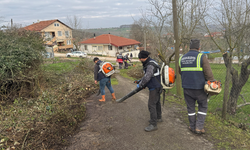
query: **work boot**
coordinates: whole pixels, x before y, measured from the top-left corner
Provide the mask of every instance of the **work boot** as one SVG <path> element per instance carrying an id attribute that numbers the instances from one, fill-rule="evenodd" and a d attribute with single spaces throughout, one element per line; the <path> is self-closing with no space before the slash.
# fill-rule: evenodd
<path id="1" fill-rule="evenodd" d="M 158 129 L 157 126 L 155 126 L 151 124 L 149 126 L 145 128 L 145 131 L 150 132 Z"/>
<path id="2" fill-rule="evenodd" d="M 116 100 L 115 93 L 110 94 L 112 95 L 112 100 Z"/>
<path id="3" fill-rule="evenodd" d="M 189 125 L 188 129 L 193 133 L 196 133 L 194 129 L 192 129 Z"/>
<path id="4" fill-rule="evenodd" d="M 195 129 L 195 133 L 200 135 L 201 134 L 205 134 L 205 130 L 204 129 L 200 130 L 199 129 Z"/>
<path id="5" fill-rule="evenodd" d="M 102 95 L 102 99 L 99 99 L 100 102 L 105 102 L 105 95 Z"/>

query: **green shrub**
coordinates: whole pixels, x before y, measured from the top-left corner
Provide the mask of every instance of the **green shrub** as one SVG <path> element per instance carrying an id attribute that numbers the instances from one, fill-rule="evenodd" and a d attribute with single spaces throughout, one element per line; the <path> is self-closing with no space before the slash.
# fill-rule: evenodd
<path id="1" fill-rule="evenodd" d="M 9 29 L 4 31 L 0 31 L 0 58 L 1 56 L 0 63 L 0 87 L 1 85 L 0 94 L 0 99 L 7 98 L 9 97 L 5 95 L 12 93 L 11 95 L 16 94 L 16 92 L 21 90 L 23 85 L 27 86 L 31 89 L 34 84 L 35 79 L 39 73 L 34 73 L 39 69 L 40 65 L 43 61 L 43 54 L 45 53 L 45 49 L 43 45 L 43 40 L 41 36 L 37 33 L 19 29 L 15 28 L 16 29 Z"/>

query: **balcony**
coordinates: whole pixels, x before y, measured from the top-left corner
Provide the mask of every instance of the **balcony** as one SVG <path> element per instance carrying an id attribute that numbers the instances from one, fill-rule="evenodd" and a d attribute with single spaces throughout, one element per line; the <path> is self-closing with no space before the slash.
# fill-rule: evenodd
<path id="1" fill-rule="evenodd" d="M 64 46 L 54 46 L 53 48 L 54 52 L 67 51 L 68 49 L 72 49 L 73 47 L 73 45 L 66 45 Z"/>

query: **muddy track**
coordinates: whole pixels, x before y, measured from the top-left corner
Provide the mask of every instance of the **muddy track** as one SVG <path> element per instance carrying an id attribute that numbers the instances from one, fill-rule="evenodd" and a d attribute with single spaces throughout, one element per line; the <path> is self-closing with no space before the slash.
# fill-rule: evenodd
<path id="1" fill-rule="evenodd" d="M 144 128 L 148 125 L 149 115 L 147 104 L 148 96 L 148 90 L 146 89 L 140 92 L 121 103 L 116 103 L 112 102 L 110 93 L 106 87 L 106 102 L 104 103 L 99 102 L 100 96 L 93 95 L 87 99 L 87 117 L 80 125 L 76 134 L 69 140 L 71 144 L 63 149 L 68 150 L 210 150 L 214 149 L 213 144 L 209 142 L 202 136 L 198 136 L 193 134 L 187 129 L 187 125 L 180 120 L 178 114 L 179 108 L 171 105 L 171 107 L 165 106 L 162 113 L 163 122 L 158 124 L 158 130 L 151 132 L 145 132 Z M 119 85 L 113 86 L 117 98 L 123 97 L 126 94 L 135 88 L 136 86 L 131 80 L 124 78 L 119 75 L 115 75 L 119 82 Z"/>

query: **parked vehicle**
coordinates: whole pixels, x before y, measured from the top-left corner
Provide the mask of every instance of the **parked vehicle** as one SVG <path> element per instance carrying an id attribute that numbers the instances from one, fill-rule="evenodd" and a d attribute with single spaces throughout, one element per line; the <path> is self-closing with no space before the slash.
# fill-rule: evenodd
<path id="1" fill-rule="evenodd" d="M 75 52 L 68 53 L 67 52 L 66 57 L 87 57 L 87 53 L 79 51 L 73 51 Z"/>

